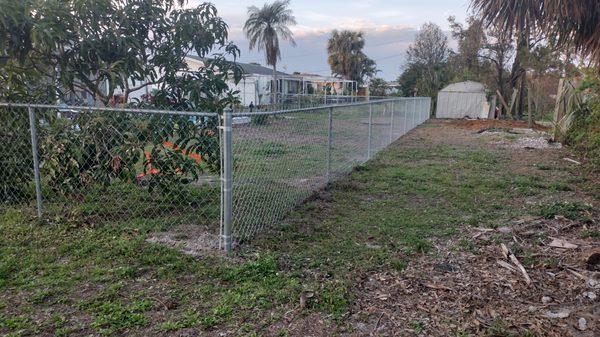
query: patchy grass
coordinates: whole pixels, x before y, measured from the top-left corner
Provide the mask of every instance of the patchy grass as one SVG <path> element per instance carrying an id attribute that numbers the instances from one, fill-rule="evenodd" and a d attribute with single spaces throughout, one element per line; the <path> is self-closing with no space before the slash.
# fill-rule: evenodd
<path id="1" fill-rule="evenodd" d="M 145 242 L 151 233 L 167 229 L 170 225 L 160 218 L 150 221 L 123 221 L 97 226 L 62 221 L 52 224 L 32 224 L 30 216 L 13 210 L 0 214 L 0 333 L 13 336 L 38 335 L 77 336 L 87 334 L 157 336 L 182 330 L 217 334 L 225 330 L 241 336 L 266 334 L 292 310 L 300 310 L 299 296 L 306 291 L 314 294 L 307 301 L 303 314 L 315 313 L 342 328 L 355 298 L 354 284 L 358 278 L 373 271 L 389 269 L 403 272 L 415 257 L 436 253 L 434 242 L 456 236 L 462 225 L 498 227 L 501 220 L 532 214 L 550 218 L 560 214 L 570 219 L 580 216 L 586 211 L 583 204 L 550 204 L 541 206 L 519 202 L 523 197 L 548 195 L 571 190 L 574 183 L 551 176 L 510 172 L 511 158 L 506 153 L 464 146 L 401 147 L 396 144 L 333 185 L 293 212 L 282 225 L 229 257 L 214 255 L 196 259 L 165 247 Z M 260 154 L 273 157 L 289 155 L 286 148 L 268 143 L 256 149 Z M 474 247 L 465 239 L 456 244 L 459 250 L 474 252 Z M 416 321 L 409 327 L 417 333 L 426 329 L 426 322 Z M 493 328 L 500 333 L 503 329 L 500 323 Z M 306 146 L 301 149 L 309 153 L 313 148 Z M 287 334 L 282 327 L 278 333 Z M 528 263 L 536 263 L 532 256 Z"/>
<path id="2" fill-rule="evenodd" d="M 586 222 L 592 220 L 587 216 L 585 215 L 585 211 L 591 210 L 591 206 L 578 202 L 556 202 L 556 203 L 540 205 L 539 211 L 539 215 L 547 219 L 551 219 L 557 216 L 563 216 L 568 219 Z"/>

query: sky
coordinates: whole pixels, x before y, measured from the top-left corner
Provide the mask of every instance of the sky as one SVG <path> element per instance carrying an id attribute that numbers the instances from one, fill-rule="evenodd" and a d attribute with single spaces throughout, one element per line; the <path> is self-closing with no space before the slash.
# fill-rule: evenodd
<path id="1" fill-rule="evenodd" d="M 468 0 L 302 0 L 291 0 L 291 6 L 298 25 L 291 27 L 297 46 L 293 47 L 284 41 L 281 45 L 282 60 L 278 62 L 278 70 L 290 73 L 295 71 L 323 75 L 331 75 L 327 62 L 326 43 L 332 29 L 345 29 L 360 30 L 364 32 L 366 41 L 365 54 L 375 60 L 380 71 L 376 76 L 395 81 L 401 72 L 401 68 L 405 61 L 406 51 L 421 25 L 427 22 L 437 23 L 445 31 L 449 30 L 447 18 L 453 14 L 459 22 L 464 22 L 468 11 Z M 265 54 L 248 50 L 248 43 L 243 33 L 243 25 L 247 17 L 247 7 L 254 5 L 260 7 L 268 0 L 213 0 L 219 14 L 227 23 L 230 29 L 230 40 L 237 44 L 241 51 L 240 62 L 255 62 L 265 65 Z M 191 0 L 189 5 L 197 4 L 203 0 Z"/>

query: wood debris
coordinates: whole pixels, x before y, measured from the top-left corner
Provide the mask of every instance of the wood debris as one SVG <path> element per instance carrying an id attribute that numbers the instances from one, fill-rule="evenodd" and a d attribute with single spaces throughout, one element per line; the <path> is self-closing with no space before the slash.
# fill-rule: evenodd
<path id="1" fill-rule="evenodd" d="M 564 239 L 556 238 L 552 238 L 552 240 L 548 245 L 549 247 L 567 249 L 577 249 L 579 246 L 575 244 L 569 242 Z"/>
<path id="2" fill-rule="evenodd" d="M 529 286 L 532 282 L 526 270 L 525 269 L 513 253 L 508 249 L 506 245 L 502 243 L 501 245 L 501 249 L 503 254 L 505 258 L 510 259 L 510 260 L 518 269 L 522 274 L 525 279 L 525 281 Z"/>
<path id="3" fill-rule="evenodd" d="M 562 159 L 564 160 L 577 165 L 581 165 L 581 161 L 580 163 L 579 161 L 566 157 Z"/>

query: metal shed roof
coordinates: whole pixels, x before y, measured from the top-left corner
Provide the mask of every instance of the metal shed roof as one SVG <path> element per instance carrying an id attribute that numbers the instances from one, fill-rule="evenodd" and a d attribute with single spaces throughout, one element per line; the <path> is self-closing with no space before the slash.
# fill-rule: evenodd
<path id="1" fill-rule="evenodd" d="M 485 93 L 485 88 L 483 84 L 478 82 L 470 81 L 466 81 L 464 82 L 460 82 L 451 84 L 447 86 L 440 91 L 445 92 L 460 92 L 481 93 Z"/>

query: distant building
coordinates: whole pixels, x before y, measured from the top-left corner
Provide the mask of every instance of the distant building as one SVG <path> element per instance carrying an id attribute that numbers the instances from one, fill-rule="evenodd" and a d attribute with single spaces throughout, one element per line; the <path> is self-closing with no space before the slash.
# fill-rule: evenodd
<path id="1" fill-rule="evenodd" d="M 278 71 L 277 76 L 278 82 L 275 101 L 285 101 L 301 95 L 326 94 L 330 96 L 355 96 L 358 90 L 358 84 L 354 81 L 350 81 L 330 76 L 322 76 L 314 74 L 296 72 L 292 74 Z M 272 69 L 261 65 L 257 63 L 243 63 L 237 62 L 243 71 L 243 78 L 237 85 L 232 81 L 228 84 L 230 89 L 239 91 L 241 104 L 247 107 L 251 102 L 255 105 L 265 105 L 271 103 L 271 88 L 273 80 L 273 73 Z M 196 56 L 190 55 L 186 59 L 189 68 L 193 70 L 197 69 L 203 66 L 203 60 Z"/>
<path id="2" fill-rule="evenodd" d="M 392 82 L 387 82 L 386 91 L 386 95 L 391 95 L 402 92 L 401 91 L 401 86 L 399 82 L 397 81 L 390 81 Z"/>
<path id="3" fill-rule="evenodd" d="M 274 101 L 279 102 L 293 101 L 300 95 L 328 95 L 331 102 L 336 102 L 334 97 L 344 96 L 345 98 L 356 96 L 359 88 L 357 82 L 345 80 L 335 77 L 304 73 L 289 74 L 278 70 L 277 75 L 278 84 Z M 241 105 L 249 106 L 252 102 L 254 106 L 271 104 L 271 88 L 273 80 L 273 70 L 257 63 L 236 63 L 242 68 L 243 76 L 239 83 L 235 84 L 231 79 L 228 84 L 230 89 L 239 91 Z M 159 85 L 153 83 L 129 94 L 129 101 L 147 99 Z M 79 102 L 85 105 L 96 105 L 92 97 L 88 95 L 83 91 L 77 91 L 68 98 L 69 103 Z M 190 54 L 184 59 L 190 70 L 194 71 L 204 67 L 204 59 Z M 121 103 L 124 98 L 122 90 L 116 89 L 112 98 L 115 103 Z M 140 82 L 134 83 L 130 80 L 129 87 L 139 86 Z"/>
<path id="4" fill-rule="evenodd" d="M 436 116 L 438 118 L 480 118 L 487 119 L 489 114 L 490 106 L 487 99 L 484 85 L 478 82 L 468 81 L 448 85 L 438 93 Z"/>

